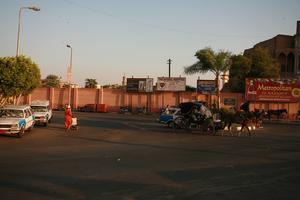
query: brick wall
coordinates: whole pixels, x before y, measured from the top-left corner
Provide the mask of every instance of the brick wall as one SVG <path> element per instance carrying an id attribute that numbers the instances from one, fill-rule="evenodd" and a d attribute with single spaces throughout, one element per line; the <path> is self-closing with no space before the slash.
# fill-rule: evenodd
<path id="1" fill-rule="evenodd" d="M 175 106 L 182 102 L 193 101 L 197 100 L 200 101 L 204 101 L 211 104 L 217 100 L 216 96 L 203 95 L 192 92 L 155 92 L 150 94 L 144 93 L 127 93 L 123 90 L 113 89 L 98 89 L 76 88 L 68 89 L 70 88 L 36 88 L 31 94 L 20 99 L 20 104 L 30 104 L 31 101 L 38 100 L 49 100 L 52 108 L 56 109 L 63 108 L 63 106 L 67 105 L 69 100 L 69 94 L 71 94 L 71 105 L 74 109 L 90 104 L 106 104 L 108 112 L 115 112 L 119 110 L 120 106 L 131 106 L 133 110 L 139 107 L 147 107 L 150 112 L 158 112 L 162 108 L 168 106 Z M 281 103 L 251 102 L 250 106 L 250 110 L 259 109 L 287 109 L 290 115 L 293 116 L 300 110 L 300 102 L 296 103 Z M 221 93 L 221 102 L 220 107 L 230 108 L 233 105 L 224 105 L 224 100 L 227 98 L 234 99 L 236 109 L 239 109 L 240 105 L 244 102 L 244 95 L 240 93 Z"/>

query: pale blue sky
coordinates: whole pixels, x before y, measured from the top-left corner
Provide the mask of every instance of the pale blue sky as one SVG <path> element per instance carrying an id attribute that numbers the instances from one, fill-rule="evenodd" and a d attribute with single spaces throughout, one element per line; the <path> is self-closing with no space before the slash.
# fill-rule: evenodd
<path id="1" fill-rule="evenodd" d="M 155 81 L 157 76 L 168 76 L 168 70 L 167 59 L 173 59 L 171 76 L 184 76 L 183 67 L 192 64 L 198 60 L 194 56 L 196 51 L 208 46 L 217 51 L 221 49 L 237 54 L 259 42 L 273 37 L 279 34 L 294 35 L 296 30 L 296 21 L 300 19 L 300 0 L 168 0 L 0 0 L 0 56 L 15 56 L 16 50 L 18 11 L 20 7 L 25 6 L 38 5 L 41 9 L 40 13 L 29 10 L 22 10 L 22 27 L 20 53 L 31 57 L 40 67 L 43 79 L 49 74 L 61 76 L 65 81 L 67 67 L 69 63 L 70 49 L 65 46 L 69 43 L 73 48 L 73 81 L 83 86 L 85 78 L 95 78 L 101 84 L 108 84 L 121 83 L 123 73 L 128 77 L 153 77 Z M 196 80 L 199 75 L 187 76 L 187 85 L 196 86 Z M 212 75 L 206 74 L 199 77 L 210 79 Z"/>

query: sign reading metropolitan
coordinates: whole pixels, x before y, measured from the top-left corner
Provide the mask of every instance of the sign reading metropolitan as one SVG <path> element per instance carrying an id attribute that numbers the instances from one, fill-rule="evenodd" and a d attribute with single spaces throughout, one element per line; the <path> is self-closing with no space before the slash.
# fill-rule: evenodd
<path id="1" fill-rule="evenodd" d="M 186 78 L 184 77 L 158 77 L 157 80 L 157 91 L 185 91 L 186 85 Z"/>
<path id="2" fill-rule="evenodd" d="M 129 92 L 153 92 L 153 78 L 127 78 L 127 84 L 126 91 Z"/>
<path id="3" fill-rule="evenodd" d="M 197 92 L 201 94 L 215 94 L 216 92 L 216 84 L 215 80 L 197 80 Z"/>
<path id="4" fill-rule="evenodd" d="M 280 102 L 300 102 L 300 80 L 296 79 L 277 79 L 255 78 L 246 78 L 245 90 L 245 94 L 246 100 L 253 101 L 259 101 Z"/>

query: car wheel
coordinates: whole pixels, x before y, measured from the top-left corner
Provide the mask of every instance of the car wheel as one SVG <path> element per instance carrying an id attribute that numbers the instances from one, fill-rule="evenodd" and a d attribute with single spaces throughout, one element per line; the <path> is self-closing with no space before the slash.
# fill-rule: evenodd
<path id="1" fill-rule="evenodd" d="M 176 128 L 174 121 L 170 121 L 169 123 L 168 121 L 168 128 L 174 128 L 172 129 Z"/>
<path id="2" fill-rule="evenodd" d="M 24 135 L 25 131 L 24 125 L 23 128 L 22 126 L 19 133 L 18 134 L 19 139 L 20 138 Z"/>
<path id="3" fill-rule="evenodd" d="M 48 119 L 44 124 L 45 127 L 48 126 L 48 121 L 49 123 Z"/>

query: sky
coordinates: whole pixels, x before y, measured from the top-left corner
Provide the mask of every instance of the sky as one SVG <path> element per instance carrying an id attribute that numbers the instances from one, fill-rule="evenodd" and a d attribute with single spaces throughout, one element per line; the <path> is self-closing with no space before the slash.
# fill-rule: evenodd
<path id="1" fill-rule="evenodd" d="M 84 87 L 85 79 L 96 79 L 99 84 L 121 84 L 123 76 L 140 78 L 147 77 L 154 78 L 154 82 L 161 76 L 168 77 L 168 59 L 172 59 L 171 72 L 172 77 L 186 77 L 188 85 L 195 87 L 197 78 L 204 79 L 213 79 L 213 74 L 184 75 L 184 68 L 198 61 L 194 55 L 197 51 L 206 47 L 210 47 L 215 51 L 225 50 L 235 54 L 242 54 L 244 50 L 252 47 L 257 43 L 271 38 L 279 34 L 292 35 L 296 34 L 296 24 L 300 17 L 300 0 L 294 0 L 189 0 L 37 0 L 0 0 L 0 57 L 15 56 L 18 26 L 18 13 L 20 8 L 34 5 L 42 8 L 38 13 L 28 9 L 22 10 L 21 19 L 22 25 L 20 37 L 20 54 L 30 57 L 40 67 L 42 78 L 50 74 L 56 75 L 66 81 L 67 67 L 70 62 L 70 48 L 65 47 L 68 43 L 73 48 L 72 71 L 73 75 L 72 82 Z"/>

